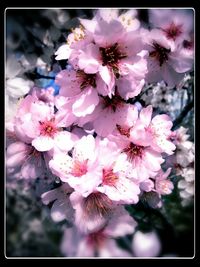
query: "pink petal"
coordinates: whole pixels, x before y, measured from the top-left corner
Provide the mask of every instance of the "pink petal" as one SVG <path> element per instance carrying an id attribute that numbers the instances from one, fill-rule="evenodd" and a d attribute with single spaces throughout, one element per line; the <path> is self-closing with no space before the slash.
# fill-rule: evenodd
<path id="1" fill-rule="evenodd" d="M 68 198 L 61 198 L 63 199 L 59 199 L 54 202 L 52 207 L 51 210 L 51 215 L 52 219 L 56 222 L 59 222 L 65 219 L 69 221 L 73 221 L 73 218 L 74 212 L 72 208 L 71 204 Z"/>
<path id="2" fill-rule="evenodd" d="M 10 144 L 7 149 L 6 154 L 6 166 L 9 167 L 13 167 L 20 166 L 27 158 L 31 148 L 27 145 L 21 142 L 17 142 Z"/>
<path id="3" fill-rule="evenodd" d="M 107 226 L 104 231 L 106 234 L 112 237 L 118 237 L 126 235 L 131 234 L 135 231 L 135 227 L 137 226 L 137 222 L 133 219 L 125 209 L 124 207 L 120 206 L 119 206 L 113 214 Z"/>
<path id="4" fill-rule="evenodd" d="M 159 153 L 155 152 L 152 150 L 146 149 L 144 157 L 144 162 L 146 167 L 153 171 L 159 171 L 161 169 L 161 165 L 164 161 Z"/>
<path id="5" fill-rule="evenodd" d="M 84 52 L 83 50 L 81 54 L 80 53 L 78 64 L 80 69 L 83 69 L 85 73 L 94 73 L 98 72 L 99 66 L 99 49 L 95 44 L 91 43 L 92 44 L 87 45 Z"/>
<path id="6" fill-rule="evenodd" d="M 94 110 L 97 105 L 98 105 L 99 101 L 99 97 L 95 89 L 91 87 L 89 88 L 84 90 L 84 92 L 80 95 L 79 96 L 75 102 L 72 107 L 72 111 L 76 117 L 83 117 L 88 114 L 91 114 Z"/>
<path id="7" fill-rule="evenodd" d="M 153 108 L 150 104 L 148 107 L 142 109 L 139 116 L 141 121 L 144 125 L 146 127 L 148 127 L 150 123 L 152 115 Z"/>
<path id="8" fill-rule="evenodd" d="M 76 144 L 73 151 L 73 157 L 74 159 L 80 161 L 78 162 L 83 162 L 88 159 L 94 160 L 95 158 L 95 140 L 93 136 L 91 135 L 86 135 L 88 136 L 83 136 Z"/>
<path id="9" fill-rule="evenodd" d="M 73 166 L 73 159 L 69 156 L 68 155 L 63 153 L 58 153 L 60 154 L 55 154 L 53 158 L 49 162 L 49 168 L 51 169 L 52 173 L 58 176 L 64 182 L 68 182 L 68 175 L 71 171 Z"/>
<path id="10" fill-rule="evenodd" d="M 114 85 L 115 81 L 113 72 L 110 69 L 109 70 L 107 66 L 100 66 L 99 71 L 99 73 L 104 82 L 107 84 L 110 89 L 112 89 Z"/>
<path id="11" fill-rule="evenodd" d="M 26 160 L 22 166 L 21 171 L 21 175 L 22 173 L 23 178 L 28 179 L 34 179 L 38 177 L 44 172 L 45 172 L 45 165 L 42 161 L 41 155 L 36 158 L 33 157 L 35 156 L 31 156 L 28 160 Z"/>
<path id="12" fill-rule="evenodd" d="M 103 137 L 105 137 L 110 134 L 112 133 L 116 126 L 116 122 L 115 113 L 114 113 L 108 109 L 105 109 L 100 115 L 94 122 L 94 128 L 97 134 Z"/>
<path id="13" fill-rule="evenodd" d="M 73 70 L 63 70 L 59 72 L 56 77 L 55 82 L 57 84 L 61 87 L 59 91 L 59 95 L 67 97 L 71 97 L 75 96 L 81 92 L 80 87 L 80 81 L 78 77 L 77 76 L 77 72 Z"/>
<path id="14" fill-rule="evenodd" d="M 97 23 L 95 20 L 81 19 L 79 19 L 79 20 L 86 30 L 92 33 L 94 33 Z"/>

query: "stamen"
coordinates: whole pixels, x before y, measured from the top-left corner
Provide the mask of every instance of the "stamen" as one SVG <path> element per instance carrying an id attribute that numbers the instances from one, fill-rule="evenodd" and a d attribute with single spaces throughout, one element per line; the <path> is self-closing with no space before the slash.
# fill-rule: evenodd
<path id="1" fill-rule="evenodd" d="M 169 54 L 171 50 L 164 47 L 163 47 L 157 43 L 155 42 L 153 42 L 154 51 L 150 52 L 149 55 L 149 56 L 154 58 L 159 61 L 160 66 L 162 66 L 164 62 L 166 62 L 168 59 L 168 54 Z"/>
<path id="2" fill-rule="evenodd" d="M 75 161 L 73 166 L 73 170 L 71 172 L 72 175 L 76 177 L 80 177 L 87 173 L 87 161 L 83 162 Z"/>
<path id="3" fill-rule="evenodd" d="M 144 148 L 143 146 L 139 146 L 132 143 L 130 143 L 126 148 L 121 151 L 125 153 L 126 153 L 128 157 L 128 159 L 131 163 L 133 161 L 135 157 L 139 157 L 141 158 L 143 154 L 143 148 Z"/>
<path id="4" fill-rule="evenodd" d="M 105 48 L 101 47 L 99 48 L 101 55 L 103 63 L 102 65 L 105 66 L 110 66 L 112 69 L 117 79 L 118 79 L 120 75 L 119 73 L 118 64 L 120 60 L 127 57 L 127 55 L 126 54 L 121 52 L 119 48 L 119 44 L 117 43 L 115 43 L 115 44 L 109 47 Z"/>
<path id="5" fill-rule="evenodd" d="M 104 194 L 100 192 L 93 192 L 95 193 L 91 193 L 84 201 L 84 207 L 86 215 L 91 216 L 99 216 L 103 217 L 105 216 L 111 211 L 112 207 L 112 201 Z"/>
<path id="6" fill-rule="evenodd" d="M 54 120 L 53 118 L 52 120 L 43 122 L 39 122 L 40 124 L 40 134 L 46 136 L 53 137 L 54 135 L 58 130 L 55 125 Z"/>
<path id="7" fill-rule="evenodd" d="M 115 184 L 118 179 L 118 175 L 114 173 L 113 174 L 113 169 L 109 169 L 107 170 L 103 169 L 102 173 L 103 177 L 103 183 L 104 185 L 108 185 L 112 186 L 115 185 Z"/>
<path id="8" fill-rule="evenodd" d="M 89 86 L 93 86 L 91 87 L 96 88 L 96 74 L 88 74 L 81 70 L 78 70 L 76 76 L 81 80 L 80 89 L 82 90 Z"/>
<path id="9" fill-rule="evenodd" d="M 122 107 L 124 105 L 124 101 L 117 92 L 116 92 L 114 96 L 111 98 L 107 97 L 109 96 L 104 97 L 105 108 L 109 108 L 108 107 L 112 109 L 113 112 L 115 112 L 118 107 Z"/>
<path id="10" fill-rule="evenodd" d="M 116 126 L 118 131 L 119 131 L 120 134 L 125 136 L 130 137 L 130 129 L 132 128 L 126 128 L 121 126 L 117 124 Z"/>

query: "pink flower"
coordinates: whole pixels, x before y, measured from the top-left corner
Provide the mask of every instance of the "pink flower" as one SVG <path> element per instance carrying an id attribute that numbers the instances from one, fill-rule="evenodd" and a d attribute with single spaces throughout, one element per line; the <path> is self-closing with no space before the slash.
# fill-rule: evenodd
<path id="1" fill-rule="evenodd" d="M 154 188 L 154 183 L 151 179 L 148 179 L 144 180 L 144 181 L 140 183 L 140 189 L 143 191 L 147 192 L 151 192 Z"/>
<path id="2" fill-rule="evenodd" d="M 194 25 L 193 11 L 188 9 L 189 10 L 183 9 L 185 10 L 175 9 L 167 9 L 163 10 L 159 9 L 152 9 L 150 10 L 149 11 L 149 19 L 153 26 L 161 29 L 164 33 L 167 38 L 176 42 L 180 42 L 183 41 L 186 36 L 192 31 L 193 31 Z"/>
<path id="3" fill-rule="evenodd" d="M 111 95 L 111 92 L 109 92 L 106 85 L 98 74 L 89 74 L 85 73 L 81 70 L 62 70 L 56 77 L 56 83 L 59 84 L 61 88 L 59 93 L 61 96 L 70 97 L 73 102 L 72 107 L 72 111 L 75 116 L 80 117 L 87 115 L 92 113 L 99 102 L 99 98 L 98 93 L 102 95 Z"/>
<path id="4" fill-rule="evenodd" d="M 114 238 L 121 237 L 133 233 L 137 224 L 134 220 L 123 207 L 118 207 L 115 211 L 112 217 L 108 222 L 106 226 L 99 230 L 92 233 L 86 234 L 82 233 L 75 227 L 69 228 L 65 230 L 61 245 L 61 250 L 64 255 L 70 257 L 130 257 L 131 255 L 130 253 L 120 248 L 117 244 Z"/>
<path id="5" fill-rule="evenodd" d="M 72 157 L 66 154 L 56 153 L 53 158 L 49 163 L 50 168 L 54 174 L 60 177 L 63 182 L 66 182 L 77 191 L 81 193 L 84 196 L 86 196 L 92 192 L 100 182 L 100 178 L 99 171 L 97 167 L 97 154 L 95 148 L 96 146 L 94 137 L 91 135 L 83 136 L 80 140 L 75 143 L 74 148 L 72 152 Z"/>
<path id="6" fill-rule="evenodd" d="M 81 43 L 86 41 L 87 39 L 85 35 L 85 32 L 82 26 L 78 27 L 74 28 L 76 29 L 72 29 L 72 33 L 69 34 L 67 38 L 67 43 L 60 46 L 56 52 L 55 51 L 56 58 L 54 59 L 59 60 L 67 59 L 69 58 L 71 53 L 73 49 L 73 44 Z"/>
<path id="7" fill-rule="evenodd" d="M 72 107 L 74 103 L 73 98 L 67 98 L 63 96 L 57 95 L 55 98 L 55 106 L 58 110 L 56 115 L 60 117 L 60 119 L 65 127 L 68 127 L 72 125 L 73 124 L 77 123 L 77 117 L 73 114 L 72 109 Z"/>
<path id="8" fill-rule="evenodd" d="M 55 117 L 49 120 L 39 121 L 39 125 L 38 123 L 37 128 L 39 131 L 39 133 L 37 137 L 33 139 L 32 144 L 38 151 L 47 151 L 55 147 L 62 151 L 69 151 L 73 147 L 74 143 L 77 140 L 76 136 L 69 132 L 60 130 L 59 125 L 59 121 L 56 120 L 56 115 Z"/>
<path id="9" fill-rule="evenodd" d="M 95 191 L 90 194 L 86 197 L 83 197 L 77 190 L 71 194 L 70 198 L 72 205 L 75 210 L 75 224 L 78 229 L 82 232 L 85 233 L 89 233 L 100 230 L 101 228 L 105 226 L 108 220 L 112 215 L 113 211 L 116 207 L 116 205 L 113 201 L 108 198 L 108 196 L 100 192 Z"/>
<path id="10" fill-rule="evenodd" d="M 127 156 L 127 160 L 131 163 L 132 167 L 130 170 L 130 175 L 132 178 L 136 183 L 140 183 L 151 177 L 155 177 L 157 173 L 160 169 L 161 165 L 164 161 L 164 159 L 162 158 L 160 153 L 153 150 L 150 146 L 146 146 L 146 147 L 140 144 L 139 140 L 135 142 L 136 141 L 133 141 L 131 136 L 128 135 L 123 133 L 123 134 L 117 136 L 111 135 L 108 136 L 108 139 L 114 142 L 116 142 L 121 153 L 125 153 Z"/>
<path id="11" fill-rule="evenodd" d="M 19 139 L 31 144 L 39 151 L 48 151 L 54 148 L 63 151 L 68 151 L 72 148 L 74 143 L 78 139 L 75 135 L 67 131 L 63 131 L 62 128 L 66 126 L 63 122 L 63 117 L 58 113 L 54 113 L 54 105 L 51 103 L 46 103 L 38 99 L 34 96 L 28 95 L 21 103 L 15 118 L 15 122 L 14 129 Z"/>
<path id="12" fill-rule="evenodd" d="M 154 177 L 155 181 L 155 188 L 156 192 L 160 195 L 166 195 L 171 193 L 174 187 L 173 183 L 169 180 L 167 178 L 169 175 L 171 171 L 171 168 L 168 168 L 166 172 L 163 172 L 161 169 L 158 173 L 156 177 Z"/>
<path id="13" fill-rule="evenodd" d="M 108 136 L 110 134 L 116 129 L 117 125 L 121 125 L 125 123 L 129 123 L 129 125 L 132 125 L 137 116 L 137 108 L 132 105 L 124 103 L 126 102 L 116 93 L 112 98 L 106 97 L 102 98 L 99 104 L 93 114 L 91 114 L 91 117 L 79 120 L 79 126 L 83 126 L 90 121 L 96 133 L 101 136 L 104 137 Z"/>
<path id="14" fill-rule="evenodd" d="M 181 46 L 174 43 L 173 40 L 167 39 L 166 35 L 160 30 L 154 29 L 149 32 L 146 30 L 143 31 L 143 39 L 146 44 L 146 48 L 148 51 L 148 55 L 146 56 L 147 62 L 148 74 L 147 72 L 146 78 L 149 83 L 162 81 L 163 79 L 169 87 L 173 87 L 179 84 L 183 78 L 185 73 L 193 69 L 193 57 L 182 48 Z"/>
<path id="15" fill-rule="evenodd" d="M 160 115 L 156 115 L 152 120 L 152 115 L 153 109 L 151 105 L 147 106 L 149 107 L 143 108 L 140 112 L 139 117 L 133 128 L 130 131 L 130 137 L 131 135 L 133 141 L 136 142 L 140 142 L 141 145 L 146 146 L 150 145 L 155 151 L 160 152 L 164 152 L 170 155 L 174 153 L 173 151 L 177 148 L 176 147 L 170 140 L 170 138 L 172 133 L 171 129 L 172 125 L 173 125 L 171 120 L 168 115 L 164 114 Z"/>
<path id="16" fill-rule="evenodd" d="M 103 193 L 107 195 L 112 201 L 117 201 L 118 203 L 131 204 L 139 202 L 138 196 L 140 192 L 139 186 L 130 178 L 132 178 L 129 174 L 132 166 L 127 160 L 127 156 L 124 154 L 119 154 L 118 149 L 114 143 L 110 143 L 108 139 L 104 139 L 104 140 L 100 142 L 99 147 L 98 160 L 101 167 L 101 182 L 97 188 L 98 191 Z"/>
<path id="17" fill-rule="evenodd" d="M 44 193 L 41 195 L 42 201 L 45 205 L 47 205 L 51 202 L 53 202 L 53 204 L 51 208 L 51 216 L 54 221 L 57 222 L 63 221 L 65 219 L 70 222 L 73 222 L 74 218 L 74 211 L 72 207 L 71 203 L 69 199 L 69 195 L 72 193 L 73 189 L 68 186 L 70 185 L 66 184 L 63 184 L 63 185 L 57 188 Z"/>
<path id="18" fill-rule="evenodd" d="M 76 58 L 78 68 L 82 69 L 86 73 L 94 74 L 98 72 L 102 79 L 108 87 L 109 91 L 113 90 L 115 84 L 115 80 L 126 75 L 126 80 L 130 78 L 128 74 L 131 73 L 131 79 L 130 79 L 131 87 L 129 90 L 134 95 L 141 89 L 146 70 L 146 61 L 140 59 L 142 58 L 136 55 L 142 50 L 142 43 L 140 35 L 137 31 L 127 32 L 120 22 L 116 20 L 112 20 L 108 22 L 102 19 L 95 21 L 84 21 L 84 27 L 90 27 L 91 22 L 93 26 L 92 30 L 94 41 L 84 46 L 79 50 L 79 54 L 74 50 L 71 54 L 69 61 L 75 67 L 72 58 Z M 126 98 L 129 97 L 125 94 L 121 94 Z M 75 53 L 76 57 L 72 55 Z M 131 44 L 134 43 L 134 46 Z"/>
<path id="19" fill-rule="evenodd" d="M 18 141 L 11 144 L 7 147 L 6 156 L 6 164 L 7 168 L 13 168 L 15 169 L 20 168 L 20 170 L 22 178 L 29 179 L 34 179 L 38 177 L 41 177 L 47 170 L 47 165 L 48 156 L 44 153 L 42 153 L 38 151 L 32 146 L 24 143 L 20 141 Z"/>
<path id="20" fill-rule="evenodd" d="M 145 75 L 147 72 L 147 67 L 146 60 L 143 58 L 138 57 L 133 64 L 128 66 L 127 71 L 127 75 L 121 76 L 117 79 L 116 83 L 118 90 L 119 94 L 123 99 L 127 100 L 136 96 L 140 93 L 145 83 Z M 126 66 L 124 69 L 125 70 Z"/>
<path id="21" fill-rule="evenodd" d="M 119 14 L 119 10 L 117 9 L 98 9 L 95 15 L 92 20 L 84 19 L 80 19 L 81 24 L 86 28 L 89 32 L 94 33 L 96 27 L 98 22 L 102 20 L 107 21 L 105 22 L 109 23 L 114 20 L 119 21 L 125 29 L 127 31 L 133 31 L 138 29 L 140 25 L 140 23 L 138 19 L 136 18 L 137 14 L 137 10 L 135 9 L 131 9 L 125 12 L 123 12 L 120 16 Z"/>

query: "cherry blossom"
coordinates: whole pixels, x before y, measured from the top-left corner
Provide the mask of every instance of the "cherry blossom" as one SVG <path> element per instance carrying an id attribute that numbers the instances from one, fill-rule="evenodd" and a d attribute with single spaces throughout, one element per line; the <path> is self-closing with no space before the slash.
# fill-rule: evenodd
<path id="1" fill-rule="evenodd" d="M 159 82 L 163 80 L 166 82 L 169 87 L 173 87 L 179 84 L 184 77 L 185 73 L 193 69 L 193 59 L 189 53 L 182 47 L 176 44 L 170 39 L 168 39 L 162 31 L 157 29 L 154 29 L 150 31 L 146 30 L 143 30 L 142 34 L 144 42 L 146 43 L 146 48 L 145 48 L 148 52 L 146 56 L 147 60 L 147 64 L 148 72 L 146 78 L 149 83 L 155 82 Z"/>
<path id="2" fill-rule="evenodd" d="M 18 141 L 11 144 L 7 147 L 6 156 L 6 164 L 7 168 L 16 168 L 20 167 L 21 171 L 21 176 L 26 179 L 33 179 L 42 176 L 46 171 L 48 167 L 48 163 L 49 155 L 46 154 L 38 151 L 32 146 L 30 144 L 26 144 L 20 141 Z"/>
<path id="3" fill-rule="evenodd" d="M 136 221 L 132 218 L 124 208 L 120 207 L 114 211 L 113 216 L 109 219 L 107 224 L 100 229 L 91 233 L 84 233 L 78 230 L 74 227 L 65 229 L 64 235 L 62 240 L 61 247 L 63 254 L 69 257 L 92 257 L 96 255 L 98 257 L 131 257 L 131 254 L 124 250 L 118 247 L 116 243 L 115 238 L 129 234 L 131 234 L 134 232 L 137 225 Z"/>
<path id="4" fill-rule="evenodd" d="M 89 136 L 84 136 L 79 140 L 75 143 L 74 148 L 72 152 L 72 157 L 67 154 L 59 153 L 55 153 L 53 158 L 49 163 L 50 168 L 54 174 L 61 178 L 62 181 L 67 183 L 77 191 L 86 196 L 90 194 L 96 187 L 100 182 L 99 171 L 97 167 L 97 154 L 95 148 L 95 138 L 91 135 L 87 135 Z"/>
<path id="5" fill-rule="evenodd" d="M 192 81 L 194 60 L 194 15 L 192 10 L 155 9 L 143 11 L 135 9 L 121 9 L 102 8 L 92 11 L 87 11 L 92 17 L 82 15 L 85 11 L 78 12 L 78 17 L 69 21 L 64 17 L 65 24 L 59 23 L 59 28 L 62 32 L 58 40 L 59 30 L 50 29 L 44 34 L 38 23 L 33 32 L 38 31 L 46 53 L 36 60 L 35 64 L 24 57 L 19 61 L 14 57 L 8 57 L 6 76 L 6 177 L 9 183 L 21 182 L 25 189 L 30 191 L 30 197 L 39 198 L 46 207 L 44 216 L 48 215 L 57 225 L 59 231 L 63 232 L 60 247 L 61 253 L 67 257 L 100 257 L 104 258 L 117 257 L 156 257 L 162 255 L 162 241 L 154 230 L 148 233 L 143 233 L 141 228 L 154 225 L 153 216 L 145 216 L 156 208 L 155 217 L 164 211 L 165 196 L 178 193 L 183 206 L 190 203 L 194 195 L 194 143 L 186 128 L 180 125 L 185 111 L 188 115 L 184 125 L 190 125 L 190 108 L 193 95 Z M 176 106 L 180 104 L 182 109 L 178 115 Z M 166 221 L 161 215 L 159 222 Z M 43 61 L 46 56 L 48 63 Z M 48 38 L 52 34 L 52 41 Z M 49 55 L 54 53 L 54 58 Z"/>
<path id="6" fill-rule="evenodd" d="M 69 199 L 69 195 L 71 194 L 73 190 L 67 183 L 64 184 L 57 188 L 46 192 L 41 195 L 42 201 L 45 205 L 47 205 L 51 202 L 53 202 L 53 204 L 51 208 L 51 215 L 52 219 L 56 222 L 59 222 L 65 219 L 71 222 L 73 222 L 74 218 L 74 211 L 72 207 Z"/>
<path id="7" fill-rule="evenodd" d="M 130 131 L 130 134 L 134 142 L 140 142 L 140 144 L 145 146 L 150 145 L 155 151 L 160 152 L 164 152 L 170 155 L 172 154 L 176 147 L 170 139 L 172 133 L 171 128 L 173 124 L 169 116 L 165 114 L 157 115 L 152 118 L 153 107 L 150 105 L 145 108 L 143 108 L 140 112 L 139 117 L 134 126 Z"/>

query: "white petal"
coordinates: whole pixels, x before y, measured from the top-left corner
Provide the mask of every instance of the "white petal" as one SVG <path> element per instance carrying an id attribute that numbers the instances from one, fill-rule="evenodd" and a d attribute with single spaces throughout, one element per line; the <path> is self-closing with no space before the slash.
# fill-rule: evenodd
<path id="1" fill-rule="evenodd" d="M 70 55 L 71 51 L 71 50 L 68 44 L 67 44 L 60 46 L 56 52 L 55 53 L 56 56 L 55 59 L 58 60 L 68 59 Z"/>
<path id="2" fill-rule="evenodd" d="M 67 131 L 61 131 L 57 133 L 54 138 L 54 142 L 57 147 L 63 152 L 71 150 L 74 145 L 75 141 L 78 140 L 78 137 L 75 135 Z"/>
<path id="3" fill-rule="evenodd" d="M 54 144 L 54 142 L 52 138 L 47 136 L 40 136 L 36 138 L 32 141 L 32 145 L 39 151 L 47 151 L 53 148 Z"/>

